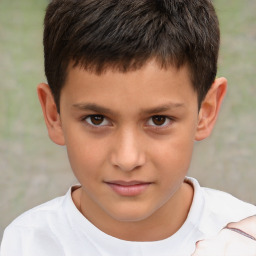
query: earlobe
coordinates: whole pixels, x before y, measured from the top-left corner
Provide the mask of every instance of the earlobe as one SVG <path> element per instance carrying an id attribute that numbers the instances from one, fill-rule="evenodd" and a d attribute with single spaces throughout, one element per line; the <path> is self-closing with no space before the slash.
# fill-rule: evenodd
<path id="1" fill-rule="evenodd" d="M 195 140 L 199 141 L 204 139 L 210 135 L 213 129 L 215 123 L 217 119 L 221 104 L 226 93 L 227 87 L 227 82 L 226 78 L 221 77 L 223 78 L 217 78 L 211 87 L 202 103 L 200 108 L 198 122 Z"/>
<path id="2" fill-rule="evenodd" d="M 51 140 L 55 143 L 59 145 L 65 145 L 65 143 L 61 122 L 60 115 L 57 110 L 57 109 L 51 90 L 47 84 L 42 83 L 38 85 L 37 90 L 38 96 L 42 109 L 44 116 L 45 122 L 48 130 L 48 134 Z"/>

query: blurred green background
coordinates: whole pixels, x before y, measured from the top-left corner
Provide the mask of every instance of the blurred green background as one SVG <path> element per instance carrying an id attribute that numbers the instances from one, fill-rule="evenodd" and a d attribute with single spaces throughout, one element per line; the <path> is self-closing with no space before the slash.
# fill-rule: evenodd
<path id="1" fill-rule="evenodd" d="M 44 13 L 48 0 L 0 0 L 0 240 L 5 227 L 17 216 L 26 210 L 57 196 L 64 194 L 70 185 L 76 182 L 73 176 L 68 163 L 65 148 L 55 145 L 49 140 L 36 94 L 36 84 L 45 81 L 43 70 L 42 26 Z M 222 36 L 218 75 L 227 77 L 229 82 L 229 88 L 216 128 L 210 138 L 196 144 L 192 165 L 189 175 L 197 177 L 202 185 L 227 191 L 244 200 L 256 204 L 256 73 L 256 0 L 214 0 L 220 21 Z"/>

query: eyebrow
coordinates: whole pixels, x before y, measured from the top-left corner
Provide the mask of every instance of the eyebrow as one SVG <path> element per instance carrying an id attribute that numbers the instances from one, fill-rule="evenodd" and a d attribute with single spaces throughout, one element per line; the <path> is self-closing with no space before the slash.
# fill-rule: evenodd
<path id="1" fill-rule="evenodd" d="M 73 104 L 72 107 L 76 108 L 76 109 L 85 111 L 86 110 L 94 111 L 95 112 L 105 114 L 116 114 L 116 112 L 108 108 L 98 105 L 94 103 L 76 103 L 78 104 Z M 165 104 L 152 108 L 148 109 L 143 109 L 140 111 L 142 115 L 143 114 L 155 114 L 167 111 L 172 109 L 181 108 L 182 108 L 186 105 L 183 103 L 171 103 L 173 102 Z"/>
<path id="2" fill-rule="evenodd" d="M 89 110 L 100 113 L 105 114 L 112 114 L 116 113 L 108 108 L 92 103 L 77 103 L 79 104 L 74 104 L 71 106 L 79 110 Z"/>
<path id="3" fill-rule="evenodd" d="M 167 111 L 172 109 L 181 108 L 185 107 L 185 104 L 183 103 L 168 103 L 163 105 L 162 105 L 149 109 L 142 110 L 142 113 L 150 114 L 154 114 Z"/>

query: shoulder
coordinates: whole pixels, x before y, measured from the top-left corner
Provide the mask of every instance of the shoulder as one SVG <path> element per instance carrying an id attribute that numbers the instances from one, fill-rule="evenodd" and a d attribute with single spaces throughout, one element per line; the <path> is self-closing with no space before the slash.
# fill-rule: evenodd
<path id="1" fill-rule="evenodd" d="M 4 231 L 3 237 L 2 244 L 5 242 L 9 243 L 11 241 L 15 243 L 22 240 L 27 240 L 39 235 L 48 236 L 51 232 L 49 228 L 57 221 L 55 220 L 61 219 L 62 211 L 62 204 L 64 197 L 59 197 L 52 200 L 42 204 L 29 210 L 25 212 L 15 219 L 8 225 Z"/>
<path id="2" fill-rule="evenodd" d="M 243 218 L 256 214 L 256 206 L 243 201 L 225 192 L 212 189 L 208 188 L 203 188 L 203 191 L 206 203 L 207 208 L 214 214 L 219 215 L 224 217 L 226 216 L 230 218 L 231 217 L 232 217 L 232 221 L 237 221 Z"/>
<path id="3" fill-rule="evenodd" d="M 40 205 L 33 208 L 25 212 L 15 219 L 7 228 L 13 227 L 14 226 L 27 227 L 31 227 L 35 226 L 42 225 L 42 222 L 49 220 L 50 215 L 51 216 L 57 215 L 60 213 L 65 196 L 61 196 L 63 197 L 58 197 Z"/>
<path id="4" fill-rule="evenodd" d="M 237 222 L 241 220 L 251 216 L 256 215 L 256 206 L 243 201 L 225 192 L 207 188 L 203 188 L 203 192 L 205 200 L 205 216 L 202 222 L 201 222 L 204 228 L 209 226 L 213 227 L 219 227 L 219 230 L 225 227 L 229 223 L 233 222 Z"/>
<path id="5" fill-rule="evenodd" d="M 69 200 L 69 191 L 65 196 L 59 197 L 38 206 L 27 211 L 18 217 L 5 229 L 1 245 L 1 252 L 4 255 L 47 255 L 49 251 L 54 252 L 54 253 L 50 255 L 60 255 L 59 253 L 63 251 L 63 248 L 59 241 L 57 232 L 58 228 L 62 224 L 66 222 L 65 211 L 66 207 L 65 205 L 65 201 Z M 41 252 L 38 254 L 39 250 Z"/>
<path id="6" fill-rule="evenodd" d="M 201 217 L 197 219 L 196 224 L 199 228 L 204 234 L 213 234 L 218 232 L 230 222 L 236 222 L 256 214 L 256 206 L 243 201 L 235 197 L 228 193 L 213 189 L 210 188 L 200 187 L 199 183 L 193 178 L 186 179 L 193 185 L 194 189 L 194 196 L 192 208 L 193 208 L 195 213 Z"/>
<path id="7" fill-rule="evenodd" d="M 249 203 L 243 201 L 226 192 L 221 191 L 211 188 L 201 187 L 196 179 L 192 178 L 187 178 L 188 181 L 193 185 L 194 189 L 194 197 L 201 197 L 204 202 L 204 206 L 208 212 L 225 217 L 226 216 L 236 219 L 243 218 L 247 216 L 256 214 L 256 206 Z"/>

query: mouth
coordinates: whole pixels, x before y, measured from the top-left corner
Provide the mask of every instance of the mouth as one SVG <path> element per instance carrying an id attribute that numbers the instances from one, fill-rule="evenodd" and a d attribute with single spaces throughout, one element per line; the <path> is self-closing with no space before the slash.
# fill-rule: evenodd
<path id="1" fill-rule="evenodd" d="M 137 196 L 141 194 L 152 184 L 151 182 L 135 181 L 125 181 L 120 180 L 116 181 L 113 181 L 105 182 L 113 191 L 119 195 L 124 196 L 130 197 L 133 196 Z"/>

